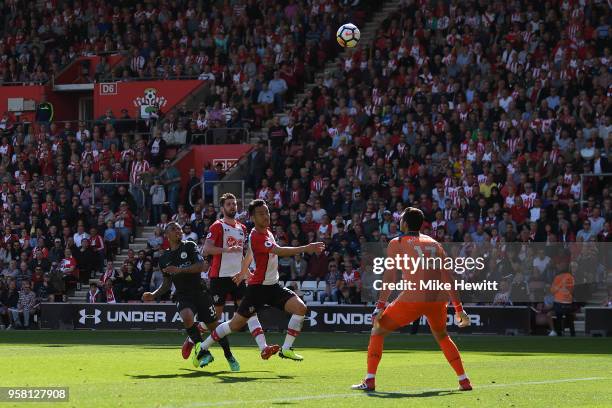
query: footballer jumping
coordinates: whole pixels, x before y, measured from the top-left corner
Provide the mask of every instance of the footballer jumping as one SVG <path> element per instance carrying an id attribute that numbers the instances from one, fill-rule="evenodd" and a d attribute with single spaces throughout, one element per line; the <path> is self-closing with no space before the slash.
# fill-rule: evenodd
<path id="1" fill-rule="evenodd" d="M 404 291 L 386 308 L 390 292 L 383 287 L 373 315 L 373 327 L 368 347 L 366 376 L 361 383 L 351 386 L 354 390 L 375 391 L 375 378 L 382 355 L 385 336 L 425 315 L 432 333 L 447 360 L 458 376 L 459 390 L 466 391 L 473 389 L 465 372 L 458 349 L 447 333 L 446 329 L 448 297 L 450 298 L 454 307 L 459 328 L 470 325 L 469 317 L 464 311 L 455 291 Z M 396 255 L 414 257 L 425 256 L 444 257 L 444 251 L 441 245 L 432 238 L 419 232 L 424 219 L 423 211 L 410 206 L 403 212 L 400 223 L 402 235 L 390 241 L 387 251 L 387 256 L 394 259 Z M 440 279 L 451 282 L 445 269 L 431 269 L 421 268 L 415 271 L 402 270 L 402 279 L 415 282 L 419 279 Z M 383 282 L 395 282 L 397 269 L 393 268 L 385 270 Z"/>
<path id="2" fill-rule="evenodd" d="M 305 246 L 295 247 L 281 247 L 277 245 L 270 229 L 270 213 L 265 201 L 258 199 L 251 202 L 248 209 L 249 215 L 254 223 L 254 227 L 249 236 L 247 247 L 247 254 L 243 260 L 240 273 L 234 276 L 234 282 L 238 284 L 248 277 L 245 295 L 236 312 L 230 321 L 220 324 L 202 344 L 196 344 L 196 353 L 203 366 L 213 360 L 212 356 L 208 351 L 209 347 L 215 342 L 221 341 L 228 335 L 241 329 L 258 310 L 265 305 L 270 305 L 291 314 L 285 340 L 279 355 L 280 357 L 298 361 L 304 360 L 302 356 L 296 353 L 293 349 L 294 340 L 300 333 L 307 309 L 302 300 L 292 291 L 279 284 L 278 261 L 278 256 L 287 257 L 302 253 L 311 253 L 320 254 L 324 248 L 324 244 L 320 242 L 311 243 Z M 249 266 L 253 260 L 255 264 L 254 272 L 249 272 Z"/>
<path id="3" fill-rule="evenodd" d="M 240 272 L 244 256 L 243 251 L 247 237 L 247 227 L 236 220 L 237 204 L 236 197 L 230 193 L 226 193 L 220 199 L 220 207 L 223 214 L 223 218 L 214 222 L 211 226 L 204 245 L 204 255 L 213 255 L 209 273 L 210 289 L 213 299 L 217 316 L 222 316 L 226 298 L 230 294 L 237 309 L 244 296 L 246 288 L 244 281 L 235 284 L 232 278 Z M 280 345 L 267 345 L 263 330 L 256 314 L 247 320 L 249 331 L 258 345 L 262 359 L 266 360 L 279 351 Z M 183 348 L 185 353 L 189 356 L 194 343 L 188 338 Z"/>
<path id="4" fill-rule="evenodd" d="M 200 276 L 203 268 L 203 259 L 194 241 L 182 241 L 182 230 L 178 223 L 172 222 L 167 225 L 165 233 L 171 247 L 163 252 L 158 263 L 164 275 L 163 284 L 153 292 L 145 292 L 142 297 L 144 301 L 151 301 L 159 298 L 171 288 L 173 282 L 176 290 L 177 307 L 185 328 L 188 335 L 195 344 L 201 343 L 202 339 L 198 324 L 194 318 L 195 314 L 211 331 L 219 325 L 212 298 Z M 225 356 L 232 371 L 240 371 L 240 365 L 231 352 L 228 340 L 224 339 L 219 343 L 223 349 Z M 201 367 L 202 355 L 199 359 L 195 352 L 191 360 L 195 367 Z"/>

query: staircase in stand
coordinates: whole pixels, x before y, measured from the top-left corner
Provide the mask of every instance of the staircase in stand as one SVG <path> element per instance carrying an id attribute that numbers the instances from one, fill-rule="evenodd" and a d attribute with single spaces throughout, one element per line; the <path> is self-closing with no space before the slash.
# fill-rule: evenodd
<path id="1" fill-rule="evenodd" d="M 375 39 L 376 34 L 383 21 L 389 17 L 399 9 L 402 0 L 393 0 L 388 2 L 378 11 L 374 15 L 364 26 L 359 27 L 361 32 L 360 47 L 370 46 Z M 337 72 L 340 68 L 339 67 L 345 57 L 349 55 L 350 49 L 346 49 L 339 53 L 337 57 L 329 61 L 325 64 L 324 68 L 315 74 L 315 79 L 324 78 L 328 74 Z M 280 118 L 281 124 L 286 124 L 288 120 L 288 116 L 292 108 L 303 101 L 306 96 L 306 92 L 315 86 L 315 82 L 305 84 L 304 92 L 295 95 L 293 102 L 286 103 L 285 113 L 274 114 Z M 256 143 L 260 140 L 267 140 L 268 131 L 267 127 L 262 127 L 261 131 L 255 131 L 251 132 L 251 143 Z"/>
<path id="2" fill-rule="evenodd" d="M 136 256 L 139 250 L 147 248 L 147 240 L 153 235 L 155 227 L 146 226 L 137 228 L 133 243 L 129 244 L 129 248 L 133 250 Z M 86 286 L 81 286 L 81 289 L 76 291 L 73 295 L 68 297 L 68 302 L 73 303 L 81 303 L 86 302 L 86 296 L 89 288 Z M 120 269 L 127 257 L 128 249 L 123 249 L 120 255 L 116 255 L 114 265 L 115 269 Z M 90 279 L 90 283 L 95 283 L 99 284 L 104 271 L 103 270 Z"/>

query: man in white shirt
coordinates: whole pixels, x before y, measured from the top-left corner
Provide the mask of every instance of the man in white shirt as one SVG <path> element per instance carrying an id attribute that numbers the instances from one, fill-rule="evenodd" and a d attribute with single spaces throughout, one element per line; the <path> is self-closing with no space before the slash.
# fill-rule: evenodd
<path id="1" fill-rule="evenodd" d="M 592 230 L 590 220 L 585 220 L 583 224 L 583 229 L 579 230 L 576 236 L 577 240 L 581 238 L 581 242 L 588 242 L 591 237 L 595 235 Z"/>
<path id="2" fill-rule="evenodd" d="M 197 243 L 198 241 L 198 237 L 196 233 L 192 231 L 191 226 L 190 224 L 185 224 L 183 228 L 183 235 L 182 240 L 185 241 L 192 241 Z"/>
<path id="3" fill-rule="evenodd" d="M 601 216 L 601 212 L 600 208 L 595 207 L 593 210 L 592 216 L 589 219 L 591 223 L 591 231 L 592 229 L 594 235 L 598 235 L 603 229 L 603 227 L 605 223 L 605 219 Z"/>
<path id="4" fill-rule="evenodd" d="M 73 239 L 75 244 L 78 248 L 80 248 L 82 244 L 82 240 L 86 238 L 89 240 L 90 236 L 86 231 L 85 233 L 85 228 L 83 222 L 81 221 L 80 220 L 77 228 L 77 232 L 73 235 Z"/>
<path id="5" fill-rule="evenodd" d="M 287 92 L 288 88 L 286 81 L 280 77 L 280 73 L 278 70 L 274 72 L 274 77 L 269 83 L 269 90 L 273 93 L 275 106 L 277 110 L 282 110 L 284 105 L 284 94 Z"/>
<path id="6" fill-rule="evenodd" d="M 202 81 L 215 81 L 215 76 L 210 70 L 210 66 L 208 65 L 207 64 L 204 68 L 203 72 L 199 75 L 198 79 Z"/>
<path id="7" fill-rule="evenodd" d="M 541 199 L 537 198 L 536 198 L 534 202 L 534 206 L 530 209 L 530 221 L 532 222 L 536 222 L 540 219 L 541 215 Z"/>
<path id="8" fill-rule="evenodd" d="M 502 95 L 499 99 L 499 105 L 505 112 L 509 112 L 510 105 L 513 100 L 512 96 L 508 94 L 510 93 L 509 92 L 506 88 L 503 92 L 503 97 Z"/>

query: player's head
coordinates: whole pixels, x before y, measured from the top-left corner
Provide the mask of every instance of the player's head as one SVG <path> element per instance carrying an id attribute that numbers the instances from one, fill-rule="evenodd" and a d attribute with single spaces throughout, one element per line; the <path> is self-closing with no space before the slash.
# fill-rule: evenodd
<path id="1" fill-rule="evenodd" d="M 165 234 L 168 239 L 170 242 L 174 242 L 181 241 L 183 233 L 182 229 L 178 223 L 174 222 L 169 222 L 171 223 L 168 223 L 165 230 Z"/>
<path id="2" fill-rule="evenodd" d="M 416 232 L 420 231 L 422 225 L 424 220 L 424 216 L 423 212 L 419 209 L 414 207 L 409 207 L 405 209 L 402 215 L 400 223 L 400 230 L 403 232 Z"/>
<path id="3" fill-rule="evenodd" d="M 257 199 L 250 202 L 248 209 L 249 215 L 257 228 L 267 228 L 270 224 L 270 213 L 267 205 L 265 201 L 261 199 Z"/>
<path id="4" fill-rule="evenodd" d="M 237 201 L 235 196 L 231 193 L 226 193 L 221 196 L 219 203 L 224 216 L 232 219 L 235 217 L 237 210 Z"/>

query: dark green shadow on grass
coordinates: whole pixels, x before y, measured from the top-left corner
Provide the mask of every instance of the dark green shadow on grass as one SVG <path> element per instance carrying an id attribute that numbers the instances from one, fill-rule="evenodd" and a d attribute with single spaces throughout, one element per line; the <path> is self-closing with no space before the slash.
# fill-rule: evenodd
<path id="1" fill-rule="evenodd" d="M 147 374 L 127 375 L 126 376 L 132 379 L 138 380 L 188 378 L 211 377 L 219 380 L 219 382 L 228 383 L 241 383 L 257 381 L 278 380 L 289 380 L 294 378 L 294 376 L 286 375 L 280 375 L 274 374 L 269 377 L 260 377 L 246 376 L 241 374 L 258 373 L 272 373 L 269 371 L 243 371 L 239 372 L 221 371 L 208 371 L 188 369 L 183 369 L 179 372 L 164 374 L 157 374 L 151 375 Z M 230 373 L 235 375 L 229 376 Z"/>
<path id="2" fill-rule="evenodd" d="M 394 392 L 368 392 L 365 394 L 369 397 L 383 399 L 389 399 L 412 398 L 418 398 L 437 397 L 457 394 L 460 391 L 446 390 L 436 390 L 434 391 L 427 391 L 410 393 Z"/>

